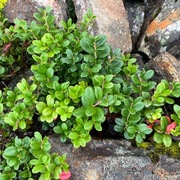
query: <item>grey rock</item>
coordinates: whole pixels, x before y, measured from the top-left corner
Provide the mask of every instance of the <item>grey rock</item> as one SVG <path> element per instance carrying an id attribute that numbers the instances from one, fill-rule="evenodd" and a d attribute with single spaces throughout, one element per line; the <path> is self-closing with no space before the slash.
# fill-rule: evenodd
<path id="1" fill-rule="evenodd" d="M 177 58 L 179 58 L 180 56 L 180 5 L 180 1 L 164 0 L 164 2 L 162 6 L 162 9 L 154 20 L 148 25 L 140 43 L 139 50 L 140 50 L 146 53 L 150 58 L 154 58 L 156 56 L 161 52 L 167 51 L 168 52 Z"/>
<path id="2" fill-rule="evenodd" d="M 96 21 L 92 31 L 93 31 L 94 34 L 103 34 L 107 35 L 108 40 L 109 44 L 114 48 L 112 49 L 119 48 L 124 52 L 129 52 L 132 50 L 132 46 L 131 37 L 129 26 L 127 14 L 122 0 L 92 0 L 91 1 L 87 0 L 73 0 L 78 21 L 79 20 L 81 20 L 83 15 L 87 12 L 88 9 L 91 9 L 96 17 Z"/>
<path id="3" fill-rule="evenodd" d="M 136 47 L 135 48 L 137 41 L 140 34 L 140 31 L 144 22 L 144 20 L 145 6 L 143 2 L 138 2 L 134 1 L 130 2 L 131 1 L 126 1 L 125 3 L 125 7 L 127 11 L 129 24 L 130 29 L 131 33 L 133 48 L 134 50 Z"/>
<path id="4" fill-rule="evenodd" d="M 71 180 L 141 180 L 152 180 L 171 179 L 175 180 L 180 178 L 180 160 L 176 159 L 169 158 L 165 156 L 161 156 L 159 161 L 157 164 L 153 164 L 148 156 L 146 151 L 132 147 L 129 141 L 123 140 L 97 140 L 93 139 L 85 148 L 74 149 L 71 143 L 60 143 L 58 136 L 53 135 L 49 136 L 49 140 L 52 146 L 52 152 L 56 152 L 60 154 L 66 153 L 67 157 L 67 162 L 69 163 L 72 174 Z"/>
<path id="5" fill-rule="evenodd" d="M 13 22 L 15 18 L 22 19 L 27 21 L 30 22 L 34 19 L 33 16 L 34 13 L 38 11 L 36 10 L 41 7 L 42 8 L 49 6 L 52 8 L 52 13 L 55 15 L 56 19 L 56 23 L 58 23 L 62 20 L 66 20 L 67 18 L 67 7 L 65 1 L 66 0 L 22 0 L 8 0 L 6 5 L 4 9 L 5 15 L 11 23 L 12 22 Z"/>

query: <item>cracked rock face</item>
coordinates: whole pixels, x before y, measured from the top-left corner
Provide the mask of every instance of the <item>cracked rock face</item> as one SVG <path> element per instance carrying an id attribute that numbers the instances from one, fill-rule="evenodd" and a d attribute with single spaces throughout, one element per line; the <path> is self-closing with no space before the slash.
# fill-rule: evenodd
<path id="1" fill-rule="evenodd" d="M 169 81 L 178 82 L 180 82 L 180 73 L 179 69 L 180 65 L 180 61 L 179 61 L 173 56 L 167 52 L 163 52 L 157 55 L 157 56 L 147 63 L 148 68 L 149 68 L 153 69 L 156 73 L 156 81 L 159 82 L 162 80 L 160 79 L 165 79 Z"/>
<path id="2" fill-rule="evenodd" d="M 165 0 L 163 4 L 162 9 L 154 20 L 148 25 L 144 35 L 143 40 L 139 43 L 141 44 L 139 49 L 149 55 L 149 57 L 153 58 L 158 55 L 159 52 L 163 52 L 166 51 L 173 55 L 177 58 L 180 58 L 180 1 L 169 0 Z"/>
<path id="3" fill-rule="evenodd" d="M 168 158 L 165 156 L 161 156 L 159 161 L 157 164 L 153 164 L 148 156 L 146 152 L 141 149 L 133 148 L 129 142 L 124 140 L 93 140 L 84 148 L 74 149 L 72 145 L 73 144 L 61 143 L 60 144 L 58 136 L 50 136 L 49 140 L 52 146 L 52 152 L 56 152 L 60 154 L 66 153 L 68 162 L 73 175 L 71 179 L 74 180 L 130 180 L 130 179 L 134 180 L 138 179 L 145 180 L 150 180 L 171 179 L 175 180 L 180 178 L 180 170 L 179 172 L 180 164 L 180 160 L 176 159 Z"/>
<path id="4" fill-rule="evenodd" d="M 33 15 L 36 12 L 39 7 L 44 8 L 48 6 L 52 7 L 52 13 L 55 15 L 57 24 L 61 20 L 67 20 L 67 15 L 66 11 L 67 7 L 65 1 L 63 0 L 60 1 L 56 0 L 16 0 L 8 0 L 4 10 L 6 16 L 10 22 L 13 22 L 15 18 L 22 19 L 27 21 L 30 22 L 33 20 L 34 20 Z"/>
<path id="5" fill-rule="evenodd" d="M 131 52 L 132 48 L 131 36 L 130 32 L 128 19 L 126 9 L 125 11 L 124 5 L 122 0 L 116 1 L 118 0 L 90 0 L 92 1 L 86 0 L 73 0 L 75 7 L 75 9 L 78 20 L 82 19 L 82 17 L 86 11 L 90 8 L 96 16 L 95 25 L 93 29 L 94 34 L 103 34 L 107 35 L 107 39 L 108 41 L 114 49 L 116 48 L 120 48 L 122 52 Z"/>

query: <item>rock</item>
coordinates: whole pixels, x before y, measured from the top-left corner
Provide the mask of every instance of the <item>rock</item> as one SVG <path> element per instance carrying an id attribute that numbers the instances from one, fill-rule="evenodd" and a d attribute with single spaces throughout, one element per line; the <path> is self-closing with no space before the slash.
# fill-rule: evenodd
<path id="1" fill-rule="evenodd" d="M 157 164 L 153 164 L 145 151 L 135 148 L 131 146 L 130 142 L 123 140 L 93 140 L 84 148 L 73 149 L 72 144 L 64 143 L 59 142 L 58 136 L 53 135 L 48 138 L 52 146 L 52 152 L 56 152 L 60 154 L 66 153 L 72 176 L 71 180 L 129 180 L 133 179 L 150 180 L 171 179 L 175 180 L 180 178 L 180 160 L 176 159 L 169 158 L 165 156 L 161 156 Z"/>
<path id="2" fill-rule="evenodd" d="M 91 9 L 96 17 L 95 24 L 93 28 L 93 32 L 96 34 L 103 34 L 107 35 L 108 41 L 112 47 L 113 49 L 118 48 L 119 48 L 124 52 L 130 52 L 132 49 L 131 35 L 130 32 L 128 20 L 126 11 L 124 7 L 123 2 L 122 0 L 116 1 L 118 0 L 90 0 L 92 1 L 86 0 L 73 0 L 77 17 L 78 20 L 81 20 L 83 15 L 87 12 L 88 9 Z"/>
<path id="3" fill-rule="evenodd" d="M 151 58 L 153 58 L 158 55 L 159 52 L 163 52 L 166 51 L 168 52 L 177 58 L 179 58 L 180 56 L 180 5 L 180 1 L 164 0 L 162 7 L 162 9 L 158 14 L 156 18 L 148 25 L 146 30 L 139 42 L 140 43 L 138 51 L 139 50 L 144 52 Z"/>
<path id="4" fill-rule="evenodd" d="M 142 26 L 144 21 L 144 18 L 145 6 L 143 2 L 131 1 L 125 1 L 125 7 L 127 11 L 129 24 L 131 33 L 133 48 L 133 49 L 137 48 L 135 46 L 137 42 L 140 32 Z"/>
<path id="5" fill-rule="evenodd" d="M 147 65 L 150 69 L 153 69 L 156 73 L 156 74 L 155 78 L 158 82 L 162 80 L 160 79 L 165 79 L 169 81 L 180 82 L 180 73 L 179 69 L 180 65 L 180 61 L 179 61 L 173 56 L 167 52 L 162 52 L 153 59 L 148 62 Z"/>
<path id="6" fill-rule="evenodd" d="M 33 19 L 34 21 L 33 14 L 38 11 L 36 10 L 41 7 L 42 8 L 49 6 L 52 8 L 52 12 L 55 16 L 56 18 L 56 22 L 58 23 L 62 20 L 66 20 L 67 18 L 67 14 L 66 10 L 67 10 L 66 4 L 64 0 L 22 0 L 8 0 L 5 8 L 4 9 L 5 15 L 11 23 L 12 22 L 13 22 L 15 18 L 17 18 L 25 20 L 29 22 L 31 22 Z"/>

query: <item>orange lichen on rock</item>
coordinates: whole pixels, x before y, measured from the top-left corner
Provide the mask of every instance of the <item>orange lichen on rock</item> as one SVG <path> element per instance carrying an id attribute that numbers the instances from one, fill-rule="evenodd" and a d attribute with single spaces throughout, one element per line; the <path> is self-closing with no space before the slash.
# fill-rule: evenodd
<path id="1" fill-rule="evenodd" d="M 168 25 L 170 25 L 174 23 L 174 21 L 180 20 L 180 8 L 178 8 L 178 9 L 167 16 L 167 18 L 161 21 L 160 21 L 156 19 L 153 20 L 147 28 L 146 32 L 147 36 L 151 36 L 152 35 L 159 30 L 161 30 L 166 29 Z"/>

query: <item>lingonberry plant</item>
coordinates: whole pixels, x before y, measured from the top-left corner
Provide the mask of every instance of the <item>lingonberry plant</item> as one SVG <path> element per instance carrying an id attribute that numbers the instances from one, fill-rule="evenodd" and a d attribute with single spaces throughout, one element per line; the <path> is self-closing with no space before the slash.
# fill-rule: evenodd
<path id="1" fill-rule="evenodd" d="M 93 23 L 95 17 L 90 10 L 84 16 L 81 23 L 74 24 L 70 18 L 67 22 L 63 21 L 59 24 L 54 23 L 55 18 L 51 13 L 51 8 L 45 8 L 34 14 L 35 20 L 29 24 L 23 20 L 16 19 L 13 25 L 7 27 L 5 19 L 0 23 L 0 43 L 1 47 L 0 76 L 6 84 L 19 73 L 23 73 L 24 68 L 29 69 L 32 75 L 22 79 L 14 86 L 7 86 L 0 91 L 0 121 L 1 133 L 8 142 L 3 148 L 1 152 L 1 157 L 2 161 L 0 177 L 6 179 L 16 179 L 21 177 L 21 179 L 33 178 L 36 173 L 39 179 L 58 179 L 70 175 L 64 156 L 50 155 L 49 151 L 50 147 L 46 137 L 43 138 L 41 134 L 36 131 L 34 137 L 14 138 L 7 139 L 8 129 L 10 137 L 17 132 L 23 134 L 27 131 L 37 122 L 42 125 L 42 131 L 52 130 L 57 134 L 59 134 L 60 140 L 64 142 L 70 140 L 73 144 L 75 148 L 84 147 L 91 139 L 91 130 L 102 131 L 105 123 L 106 127 L 109 123 L 113 129 L 118 134 L 122 134 L 127 140 L 135 140 L 138 144 L 148 139 L 148 137 L 153 136 L 153 140 L 157 143 L 162 143 L 167 147 L 171 146 L 172 142 L 177 140 L 180 133 L 180 106 L 175 103 L 175 99 L 180 97 L 180 82 L 170 82 L 163 80 L 158 84 L 152 80 L 154 74 L 154 70 L 139 69 L 135 59 L 121 53 L 119 49 L 114 50 L 106 43 L 106 36 L 102 35 L 94 36 L 87 32 L 89 28 Z M 19 161 L 15 158 L 21 151 L 22 155 Z M 14 171 L 10 171 L 13 167 Z"/>

